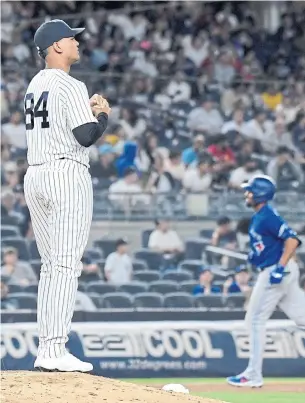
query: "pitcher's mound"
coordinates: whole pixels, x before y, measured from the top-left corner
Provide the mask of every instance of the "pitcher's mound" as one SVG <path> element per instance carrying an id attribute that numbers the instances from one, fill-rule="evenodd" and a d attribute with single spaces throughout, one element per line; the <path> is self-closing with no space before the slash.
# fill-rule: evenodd
<path id="1" fill-rule="evenodd" d="M 1 374 L 1 403 L 8 403 L 86 403 L 164 403 L 221 403 L 220 401 L 208 399 L 187 395 L 167 392 L 153 388 L 96 376 L 86 374 L 72 373 L 50 373 L 19 371 L 3 371 Z"/>

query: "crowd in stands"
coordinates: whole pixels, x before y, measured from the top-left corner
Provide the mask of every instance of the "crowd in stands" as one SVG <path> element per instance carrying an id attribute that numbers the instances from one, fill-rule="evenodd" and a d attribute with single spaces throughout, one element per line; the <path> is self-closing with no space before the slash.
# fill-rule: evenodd
<path id="1" fill-rule="evenodd" d="M 25 127 L 23 119 L 23 99 L 29 80 L 43 64 L 33 44 L 33 35 L 42 20 L 62 14 L 70 14 L 66 21 L 74 27 L 85 26 L 86 30 L 80 41 L 81 61 L 70 73 L 87 83 L 90 94 L 101 93 L 109 99 L 112 109 L 107 131 L 100 141 L 90 149 L 91 163 L 90 169 L 95 188 L 107 193 L 108 200 L 119 209 L 143 209 L 151 203 L 150 195 L 171 194 L 176 199 L 179 194 L 227 191 L 236 192 L 242 183 L 257 174 L 265 173 L 274 178 L 280 191 L 298 192 L 302 196 L 305 191 L 305 74 L 304 39 L 305 13 L 288 12 L 282 16 L 280 25 L 274 33 L 261 27 L 258 17 L 244 2 L 168 2 L 161 6 L 145 1 L 146 11 L 136 11 L 137 2 L 119 2 L 123 9 L 102 9 L 99 2 L 18 2 L 2 2 L 1 47 L 1 214 L 2 224 L 19 227 L 10 237 L 23 237 L 28 246 L 33 240 L 30 218 L 23 194 L 23 178 L 27 168 Z M 142 291 L 153 290 L 146 281 L 163 281 L 168 273 L 184 266 L 186 245 L 166 221 L 158 220 L 145 246 L 157 260 L 158 277 L 155 270 L 149 270 L 149 275 L 139 275 L 149 267 L 139 265 L 135 272 L 135 261 L 128 255 L 126 242 L 121 238 L 108 254 L 100 248 L 95 259 L 84 257 L 84 269 L 80 281 L 87 285 L 79 291 L 78 306 L 98 306 L 101 301 L 88 298 L 88 284 L 93 283 L 91 290 L 99 290 L 97 282 L 104 281 L 115 293 L 121 286 L 121 282 L 142 281 Z M 217 263 L 228 270 L 217 284 L 211 264 L 202 264 L 196 268 L 196 274 L 185 274 L 184 282 L 190 282 L 189 287 L 173 286 L 172 291 L 190 290 L 190 294 L 210 294 L 221 292 L 225 295 L 237 291 L 247 295 L 251 286 L 248 272 L 225 256 Z M 33 268 L 39 257 L 30 255 L 26 262 L 18 258 L 19 250 L 9 245 L 3 252 L 1 275 L 1 307 L 13 309 L 18 302 L 9 298 L 8 290 L 34 290 L 39 275 Z M 241 234 L 247 231 L 235 231 L 228 217 L 220 217 L 208 244 L 232 250 L 245 250 Z M 240 228 L 247 224 L 240 222 Z"/>

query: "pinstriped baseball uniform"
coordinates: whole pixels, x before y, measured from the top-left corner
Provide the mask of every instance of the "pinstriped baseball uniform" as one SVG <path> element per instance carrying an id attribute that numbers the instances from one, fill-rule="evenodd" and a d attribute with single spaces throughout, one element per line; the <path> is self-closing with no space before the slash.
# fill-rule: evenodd
<path id="1" fill-rule="evenodd" d="M 78 282 L 82 267 L 81 259 L 87 243 L 92 218 L 93 202 L 92 182 L 88 170 L 89 163 L 88 150 L 77 142 L 72 132 L 74 128 L 92 122 L 97 122 L 90 109 L 88 93 L 85 84 L 73 78 L 61 70 L 53 69 L 46 69 L 41 71 L 32 79 L 26 92 L 25 101 L 26 132 L 28 148 L 28 159 L 29 167 L 25 177 L 24 185 L 26 201 L 30 211 L 33 228 L 42 263 L 38 294 L 38 310 L 37 314 L 39 333 L 39 342 L 38 355 L 45 358 L 56 358 L 65 354 L 65 344 L 68 339 L 75 302 Z"/>

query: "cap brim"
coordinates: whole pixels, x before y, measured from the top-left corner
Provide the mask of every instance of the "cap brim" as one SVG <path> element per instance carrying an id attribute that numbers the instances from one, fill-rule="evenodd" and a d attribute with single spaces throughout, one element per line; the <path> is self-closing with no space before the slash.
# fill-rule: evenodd
<path id="1" fill-rule="evenodd" d="M 86 29 L 84 28 L 76 28 L 72 29 L 74 35 L 73 36 L 75 37 L 81 34 Z"/>

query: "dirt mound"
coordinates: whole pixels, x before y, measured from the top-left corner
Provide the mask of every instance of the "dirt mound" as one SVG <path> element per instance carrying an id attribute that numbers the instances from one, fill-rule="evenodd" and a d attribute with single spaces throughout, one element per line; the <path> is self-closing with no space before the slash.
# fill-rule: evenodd
<path id="1" fill-rule="evenodd" d="M 49 373 L 18 371 L 5 371 L 1 373 L 1 403 L 52 403 L 56 402 L 65 403 L 164 403 L 221 403 L 221 401 L 180 394 L 165 392 L 159 389 L 119 381 L 107 378 L 99 377 L 86 374 L 72 373 Z"/>

